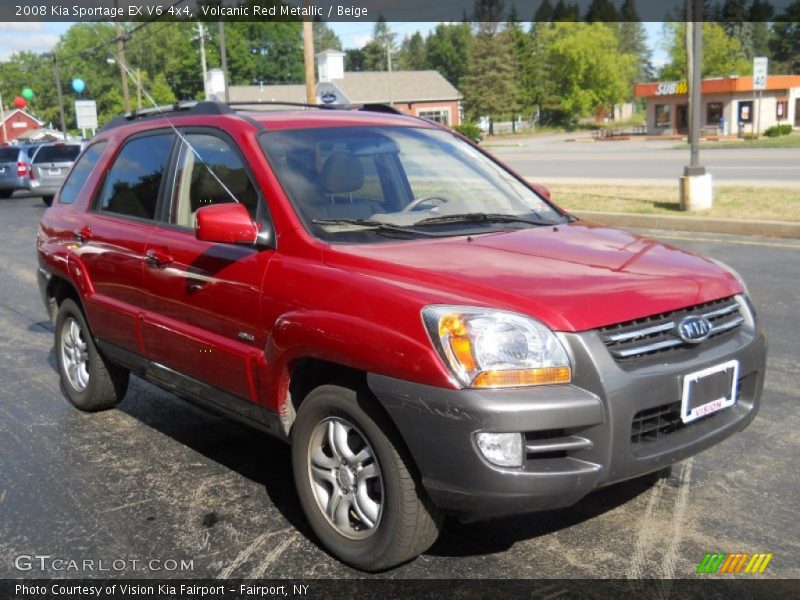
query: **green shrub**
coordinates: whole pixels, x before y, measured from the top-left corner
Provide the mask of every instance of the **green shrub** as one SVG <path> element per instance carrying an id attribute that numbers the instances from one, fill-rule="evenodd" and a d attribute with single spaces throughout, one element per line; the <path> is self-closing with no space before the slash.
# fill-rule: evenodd
<path id="1" fill-rule="evenodd" d="M 768 137 L 775 137 L 792 134 L 793 129 L 792 124 L 780 124 L 771 127 L 764 131 L 764 135 Z"/>
<path id="2" fill-rule="evenodd" d="M 482 136 L 482 131 L 476 123 L 467 121 L 453 127 L 454 130 L 477 143 L 481 142 Z"/>

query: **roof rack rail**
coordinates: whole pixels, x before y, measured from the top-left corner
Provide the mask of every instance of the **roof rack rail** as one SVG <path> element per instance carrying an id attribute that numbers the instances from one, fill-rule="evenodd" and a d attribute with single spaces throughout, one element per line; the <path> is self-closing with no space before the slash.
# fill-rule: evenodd
<path id="1" fill-rule="evenodd" d="M 254 101 L 244 101 L 228 102 L 227 106 L 233 107 L 268 106 L 284 106 L 330 110 L 353 110 L 394 114 L 405 114 L 399 110 L 387 104 L 375 103 L 351 104 L 320 104 L 285 101 L 256 100 Z"/>
<path id="2" fill-rule="evenodd" d="M 239 101 L 226 103 L 217 101 L 187 101 L 145 109 L 135 110 L 113 119 L 98 130 L 102 132 L 124 125 L 139 119 L 151 118 L 179 113 L 195 115 L 211 115 L 232 114 L 236 112 L 236 107 L 252 107 L 260 105 L 269 106 L 284 106 L 330 110 L 355 110 L 360 111 L 404 115 L 401 111 L 390 105 L 377 103 L 353 104 L 341 104 L 335 105 L 277 101 L 258 101 Z"/>
<path id="3" fill-rule="evenodd" d="M 211 115 L 212 114 L 226 114 L 234 112 L 229 106 L 223 103 L 211 101 L 185 101 L 176 103 L 169 105 L 163 105 L 145 109 L 135 110 L 113 119 L 103 126 L 99 131 L 103 131 L 123 125 L 138 119 L 161 116 L 178 113 L 201 114 Z"/>

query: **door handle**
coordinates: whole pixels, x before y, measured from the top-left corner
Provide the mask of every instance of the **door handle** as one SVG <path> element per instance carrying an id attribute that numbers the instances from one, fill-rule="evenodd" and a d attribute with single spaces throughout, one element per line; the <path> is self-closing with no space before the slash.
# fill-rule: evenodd
<path id="1" fill-rule="evenodd" d="M 85 226 L 78 231 L 73 232 L 73 237 L 74 241 L 82 244 L 92 240 L 94 236 L 92 230 L 90 226 Z"/>
<path id="2" fill-rule="evenodd" d="M 165 252 L 161 252 L 154 250 L 148 250 L 145 255 L 145 260 L 149 267 L 161 268 L 173 262 L 173 257 Z"/>

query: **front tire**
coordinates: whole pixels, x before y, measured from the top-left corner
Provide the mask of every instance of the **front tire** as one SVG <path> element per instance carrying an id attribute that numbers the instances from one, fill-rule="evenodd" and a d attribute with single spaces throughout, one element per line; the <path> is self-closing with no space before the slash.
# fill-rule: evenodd
<path id="1" fill-rule="evenodd" d="M 300 406 L 292 433 L 292 459 L 294 476 L 301 504 L 312 528 L 326 549 L 343 562 L 366 571 L 380 571 L 411 560 L 429 548 L 438 537 L 442 515 L 427 497 L 415 473 L 414 467 L 388 419 L 376 406 L 374 398 L 366 391 L 332 385 L 325 385 L 313 390 Z"/>
<path id="2" fill-rule="evenodd" d="M 56 360 L 63 387 L 70 402 L 80 410 L 90 412 L 105 410 L 116 406 L 125 395 L 129 380 L 129 371 L 109 361 L 101 355 L 94 342 L 82 311 L 72 299 L 64 299 L 59 307 L 55 327 L 55 342 Z"/>
<path id="3" fill-rule="evenodd" d="M 43 196 L 41 197 L 44 204 L 48 207 L 52 206 L 53 200 L 54 200 L 54 196 L 50 195 L 51 196 Z"/>

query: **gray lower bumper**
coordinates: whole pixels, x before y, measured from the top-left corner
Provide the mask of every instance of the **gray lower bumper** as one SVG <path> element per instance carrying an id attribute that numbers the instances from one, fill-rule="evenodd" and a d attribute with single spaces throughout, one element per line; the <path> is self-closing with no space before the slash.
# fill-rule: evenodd
<path id="1" fill-rule="evenodd" d="M 751 328 L 711 348 L 693 350 L 668 364 L 660 363 L 627 371 L 615 363 L 594 332 L 564 336 L 574 360 L 573 384 L 502 390 L 455 390 L 421 385 L 372 374 L 368 378 L 368 385 L 395 422 L 420 471 L 425 488 L 436 504 L 466 520 L 552 509 L 572 505 L 594 489 L 661 469 L 702 451 L 747 426 L 755 416 L 763 385 L 766 355 L 766 339 Z M 634 443 L 630 435 L 633 417 L 641 411 L 679 401 L 683 375 L 733 358 L 740 360 L 740 394 L 737 404 L 696 422 L 677 428 L 653 441 Z M 503 468 L 492 465 L 477 450 L 473 434 L 480 431 L 524 432 L 531 441 L 523 468 Z M 547 450 L 549 441 L 557 451 L 533 451 L 529 448 Z"/>

